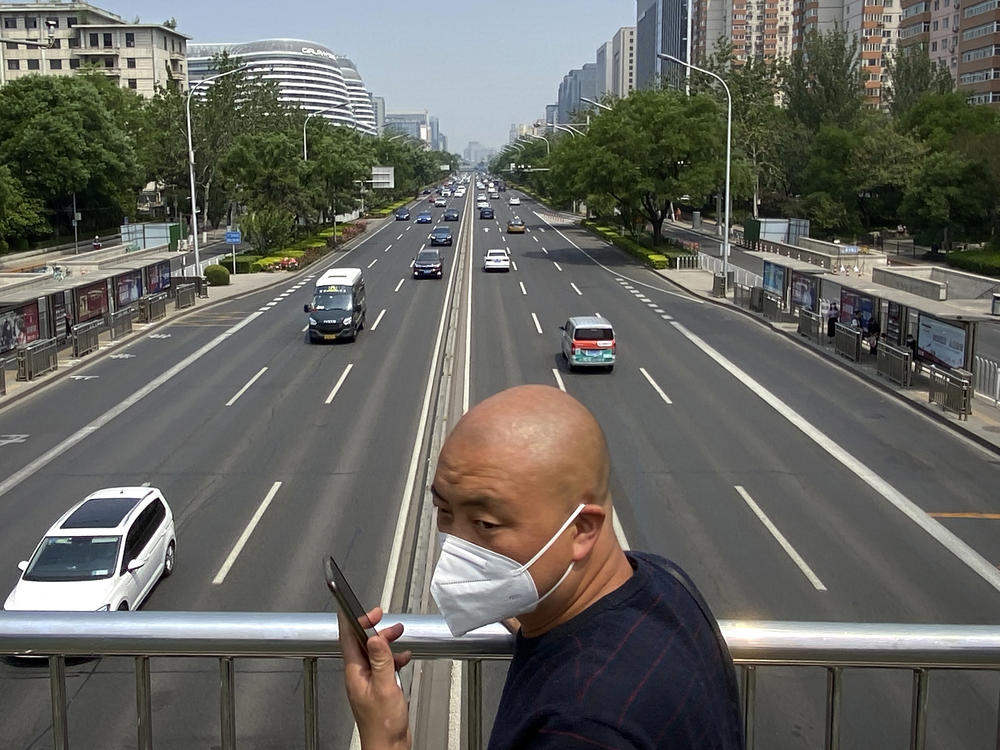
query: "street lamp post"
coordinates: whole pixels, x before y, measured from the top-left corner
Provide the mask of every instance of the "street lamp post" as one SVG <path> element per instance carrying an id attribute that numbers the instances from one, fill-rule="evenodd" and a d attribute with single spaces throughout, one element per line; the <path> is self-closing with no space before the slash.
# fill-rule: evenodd
<path id="1" fill-rule="evenodd" d="M 194 166 L 195 162 L 193 145 L 191 119 L 191 98 L 195 91 L 201 86 L 210 82 L 235 73 L 245 71 L 249 66 L 242 66 L 202 79 L 189 88 L 186 99 L 186 123 L 188 147 L 191 208 L 196 274 L 201 276 L 200 253 L 198 234 L 195 176 Z"/>
<path id="2" fill-rule="evenodd" d="M 325 108 L 309 113 L 306 117 L 303 126 L 303 160 L 307 162 L 307 136 L 306 129 L 309 119 L 314 116 L 337 110 L 337 108 L 333 107 L 331 108 Z"/>
<path id="3" fill-rule="evenodd" d="M 715 73 L 704 69 L 668 54 L 662 53 L 657 53 L 658 57 L 671 61 L 716 79 L 722 85 L 727 97 L 727 115 L 726 148 L 724 202 L 725 200 L 724 221 L 723 264 L 724 290 L 728 284 L 729 235 L 730 215 L 730 190 L 731 156 L 732 106 L 732 99 L 730 90 L 724 79 Z"/>
<path id="4" fill-rule="evenodd" d="M 550 156 L 550 145 L 547 139 L 542 136 L 537 136 L 529 133 L 525 133 L 524 136 L 535 139 L 542 140 L 546 145 L 546 153 L 547 157 Z"/>
<path id="5" fill-rule="evenodd" d="M 547 126 L 557 129 L 562 130 L 569 133 L 573 136 L 580 135 L 586 135 L 583 132 L 571 126 L 557 123 L 546 123 Z"/>
<path id="6" fill-rule="evenodd" d="M 580 100 L 585 103 L 590 104 L 604 110 L 608 111 L 612 111 L 612 107 L 606 105 L 595 100 L 585 97 L 580 96 Z"/>

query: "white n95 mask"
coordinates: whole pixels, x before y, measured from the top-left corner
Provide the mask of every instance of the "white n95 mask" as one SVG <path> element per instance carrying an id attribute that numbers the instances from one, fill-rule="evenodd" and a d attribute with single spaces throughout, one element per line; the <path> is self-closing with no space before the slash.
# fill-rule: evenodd
<path id="1" fill-rule="evenodd" d="M 443 532 L 438 533 L 441 551 L 431 583 L 430 591 L 453 636 L 461 636 L 477 628 L 511 617 L 531 612 L 563 582 L 573 569 L 572 561 L 563 575 L 550 590 L 540 597 L 528 570 L 555 542 L 583 510 L 585 504 L 580 504 L 572 514 L 536 555 L 523 565 L 512 559 L 463 539 Z"/>

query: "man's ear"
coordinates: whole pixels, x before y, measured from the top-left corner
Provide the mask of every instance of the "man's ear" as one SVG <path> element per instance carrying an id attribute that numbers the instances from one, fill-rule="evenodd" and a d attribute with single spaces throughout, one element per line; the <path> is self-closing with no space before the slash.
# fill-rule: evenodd
<path id="1" fill-rule="evenodd" d="M 573 540 L 573 561 L 578 562 L 586 558 L 591 552 L 600 536 L 607 518 L 607 513 L 602 506 L 595 504 L 586 504 L 574 522 L 576 533 Z"/>

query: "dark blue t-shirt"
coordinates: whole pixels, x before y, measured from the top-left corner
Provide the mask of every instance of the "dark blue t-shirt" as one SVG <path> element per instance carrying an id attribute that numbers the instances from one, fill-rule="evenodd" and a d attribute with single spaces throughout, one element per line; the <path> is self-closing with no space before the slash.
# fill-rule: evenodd
<path id="1" fill-rule="evenodd" d="M 742 724 L 733 663 L 710 612 L 691 581 L 675 564 L 655 555 L 629 551 L 628 558 L 635 572 L 627 582 L 569 621 L 533 639 L 519 633 L 490 740 L 489 750 L 560 748 L 600 749 L 647 748 L 738 750 L 743 747 Z"/>

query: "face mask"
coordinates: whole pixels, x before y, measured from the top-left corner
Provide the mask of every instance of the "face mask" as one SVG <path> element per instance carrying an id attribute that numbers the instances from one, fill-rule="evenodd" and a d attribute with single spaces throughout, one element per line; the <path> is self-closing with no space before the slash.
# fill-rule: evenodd
<path id="1" fill-rule="evenodd" d="M 562 583 L 573 569 L 572 561 L 560 580 L 540 598 L 528 570 L 555 542 L 582 511 L 584 504 L 580 505 L 535 556 L 523 565 L 512 559 L 463 539 L 442 532 L 438 534 L 441 551 L 431 583 L 430 591 L 453 636 L 461 636 L 476 628 L 518 615 L 530 613 Z"/>

